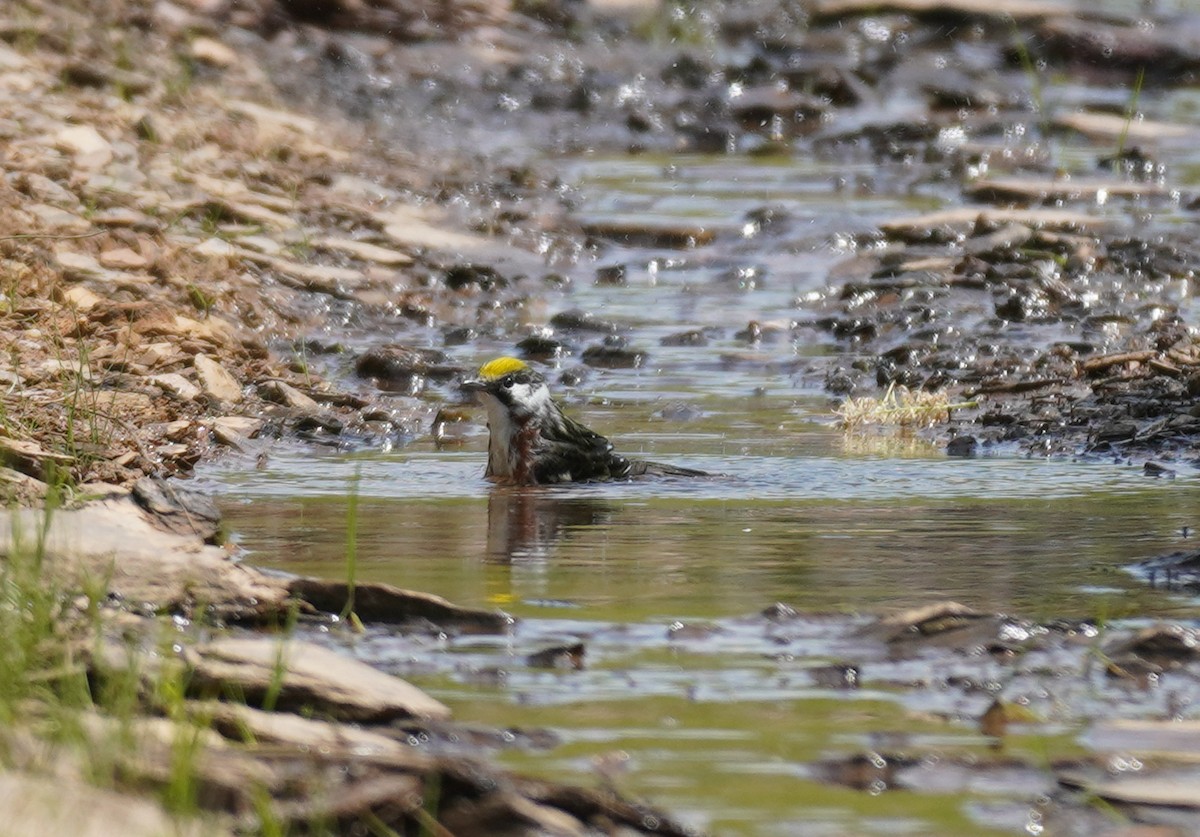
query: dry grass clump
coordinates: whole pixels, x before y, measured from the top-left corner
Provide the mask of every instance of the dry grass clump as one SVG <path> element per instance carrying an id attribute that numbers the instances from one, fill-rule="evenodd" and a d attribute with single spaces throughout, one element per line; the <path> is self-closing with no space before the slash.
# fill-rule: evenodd
<path id="1" fill-rule="evenodd" d="M 912 390 L 892 383 L 881 398 L 868 396 L 846 399 L 835 412 L 842 427 L 846 429 L 854 429 L 872 425 L 886 425 L 897 426 L 903 429 L 918 429 L 932 426 L 949 420 L 952 410 L 973 407 L 975 402 L 952 403 L 946 391 L 932 392 L 921 390 Z"/>

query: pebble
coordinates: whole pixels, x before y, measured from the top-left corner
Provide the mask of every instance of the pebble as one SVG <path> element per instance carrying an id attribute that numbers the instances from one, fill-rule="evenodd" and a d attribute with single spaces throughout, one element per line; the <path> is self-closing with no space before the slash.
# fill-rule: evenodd
<path id="1" fill-rule="evenodd" d="M 55 139 L 56 145 L 74 155 L 74 162 L 77 167 L 85 170 L 94 171 L 102 168 L 112 161 L 114 154 L 112 145 L 91 125 L 78 125 L 66 128 L 59 132 Z"/>
<path id="2" fill-rule="evenodd" d="M 219 403 L 239 403 L 243 398 L 243 393 L 239 382 L 221 364 L 204 354 L 197 354 L 194 359 L 194 367 L 204 394 Z"/>

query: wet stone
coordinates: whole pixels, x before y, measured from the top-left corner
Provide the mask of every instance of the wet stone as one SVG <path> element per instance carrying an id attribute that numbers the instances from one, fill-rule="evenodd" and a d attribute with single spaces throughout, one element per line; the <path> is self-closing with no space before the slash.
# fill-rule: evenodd
<path id="1" fill-rule="evenodd" d="M 461 607 L 435 595 L 406 590 L 380 583 L 357 583 L 354 588 L 353 599 L 354 611 L 363 621 L 397 624 L 416 623 L 435 626 L 441 630 L 451 629 L 473 633 L 493 633 L 507 631 L 513 623 L 513 618 L 500 611 L 487 611 Z M 300 577 L 290 583 L 289 592 L 295 597 L 310 604 L 317 609 L 329 613 L 341 613 L 350 599 L 350 588 L 343 582 Z"/>
<path id="2" fill-rule="evenodd" d="M 214 542 L 220 530 L 220 513 L 215 504 L 207 495 L 184 486 L 176 482 L 154 477 L 143 477 L 134 484 L 132 496 L 139 506 L 149 513 L 159 528 L 182 535 L 193 535 L 207 542 Z"/>
<path id="3" fill-rule="evenodd" d="M 259 386 L 258 390 L 261 397 L 265 400 L 280 404 L 302 412 L 318 412 L 322 407 L 316 400 L 283 381 L 274 380 L 266 382 Z"/>
<path id="4" fill-rule="evenodd" d="M 571 354 L 572 350 L 567 344 L 548 335 L 540 334 L 533 334 L 516 343 L 516 347 L 522 356 L 533 359 L 546 360 Z"/>
<path id="5" fill-rule="evenodd" d="M 708 344 L 708 338 L 702 330 L 696 329 L 676 333 L 666 336 L 660 339 L 660 345 L 667 346 L 704 346 Z"/>
<path id="6" fill-rule="evenodd" d="M 196 694 L 219 694 L 233 691 L 244 696 L 249 705 L 261 704 L 269 695 L 274 695 L 277 709 L 366 723 L 381 723 L 408 718 L 446 719 L 451 714 L 448 708 L 401 679 L 383 673 L 367 665 L 323 647 L 299 641 L 280 641 L 270 638 L 226 638 L 188 649 L 185 655 L 192 672 L 189 688 Z"/>
<path id="7" fill-rule="evenodd" d="M 718 231 L 714 226 L 674 221 L 657 221 L 601 220 L 584 221 L 583 230 L 589 236 L 611 240 L 628 247 L 675 249 L 688 249 L 709 244 L 715 240 Z"/>
<path id="8" fill-rule="evenodd" d="M 585 645 L 581 642 L 545 648 L 526 657 L 526 664 L 533 668 L 582 670 L 584 667 Z"/>
<path id="9" fill-rule="evenodd" d="M 619 330 L 617 325 L 610 321 L 603 320 L 590 313 L 577 310 L 571 310 L 556 314 L 548 321 L 551 327 L 567 331 L 584 332 L 592 332 L 606 334 L 613 334 Z"/>
<path id="10" fill-rule="evenodd" d="M 1176 624 L 1152 626 L 1139 631 L 1131 637 L 1114 641 L 1104 651 L 1120 666 L 1122 661 L 1136 658 L 1164 668 L 1175 668 L 1200 659 L 1200 640 L 1195 630 Z"/>
<path id="11" fill-rule="evenodd" d="M 602 345 L 587 347 L 582 354 L 582 359 L 585 364 L 596 368 L 619 369 L 627 369 L 640 368 L 645 364 L 647 355 L 644 351 L 617 346 Z"/>
<path id="12" fill-rule="evenodd" d="M 511 282 L 495 269 L 485 265 L 465 264 L 451 267 L 445 273 L 444 281 L 449 289 L 458 291 L 473 287 L 483 291 L 489 291 L 508 286 Z"/>
<path id="13" fill-rule="evenodd" d="M 595 280 L 597 285 L 608 286 L 622 286 L 626 285 L 627 267 L 624 263 L 598 267 L 595 272 Z"/>
<path id="14" fill-rule="evenodd" d="M 946 454 L 951 457 L 966 458 L 970 458 L 976 455 L 978 448 L 978 441 L 974 436 L 966 435 L 957 436 L 948 443 L 946 447 Z"/>
<path id="15" fill-rule="evenodd" d="M 1200 589 L 1200 551 L 1178 551 L 1133 563 L 1128 568 L 1129 572 L 1152 586 L 1161 586 L 1168 589 L 1184 589 L 1195 588 Z"/>
<path id="16" fill-rule="evenodd" d="M 463 373 L 462 368 L 454 365 L 448 355 L 438 350 L 408 347 L 396 344 L 390 344 L 369 349 L 358 357 L 355 364 L 356 374 L 360 377 L 373 379 L 381 389 L 414 394 L 424 389 L 426 379 L 447 381 Z"/>

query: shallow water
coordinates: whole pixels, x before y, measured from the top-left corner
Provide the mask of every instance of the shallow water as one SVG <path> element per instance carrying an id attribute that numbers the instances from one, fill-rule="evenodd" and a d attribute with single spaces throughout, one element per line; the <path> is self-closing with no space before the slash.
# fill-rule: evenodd
<path id="1" fill-rule="evenodd" d="M 231 458 L 202 474 L 223 496 L 226 519 L 249 562 L 300 574 L 345 576 L 349 497 L 357 494 L 356 577 L 444 595 L 459 604 L 503 608 L 521 621 L 503 637 L 409 635 L 374 628 L 360 638 L 314 628 L 315 637 L 411 680 L 449 704 L 463 721 L 552 730 L 558 742 L 547 749 L 517 742 L 498 757 L 526 771 L 621 789 L 664 806 L 696 826 L 721 834 L 1030 834 L 1031 800 L 1054 787 L 1050 761 L 1086 751 L 1078 735 L 1090 718 L 1167 715 L 1168 691 L 1130 692 L 1085 668 L 1052 683 L 1027 682 L 981 658 L 887 660 L 854 633 L 874 615 L 946 599 L 1036 620 L 1091 619 L 1118 630 L 1158 616 L 1195 620 L 1200 601 L 1149 589 L 1121 570 L 1136 559 L 1190 546 L 1200 518 L 1200 488 L 1193 467 L 1181 464 L 1175 479 L 1151 479 L 1137 462 L 1026 459 L 1005 451 L 960 461 L 918 440 L 844 434 L 832 426 L 829 401 L 800 372 L 802 359 L 836 350 L 821 334 L 792 335 L 798 301 L 819 294 L 855 237 L 884 217 L 934 208 L 940 199 L 928 190 L 881 189 L 874 165 L 723 157 L 582 158 L 562 162 L 565 179 L 582 185 L 581 220 L 674 219 L 719 228 L 717 243 L 690 251 L 611 247 L 571 268 L 568 289 L 547 293 L 547 313 L 578 307 L 617 322 L 649 356 L 644 368 L 593 371 L 580 387 L 562 393 L 572 413 L 611 438 L 621 452 L 711 471 L 713 478 L 513 490 L 483 481 L 486 433 L 478 424 L 460 447 L 440 449 L 424 436 L 385 452 L 274 451 L 265 468 Z M 909 790 L 856 789 L 822 780 L 821 761 L 900 749 L 925 759 Z M 974 723 L 995 694 L 1028 701 L 1052 721 L 1008 739 L 1003 763 Z M 533 652 L 578 641 L 587 647 L 583 670 L 543 670 L 526 659 Z M 512 335 L 484 336 L 455 355 L 467 367 L 512 348 Z M 784 230 L 747 236 L 747 213 L 768 204 L 786 212 Z M 751 320 L 780 327 L 779 337 L 748 346 L 732 333 Z M 683 329 L 713 329 L 705 346 L 665 347 L 658 340 Z M 865 659 L 861 688 L 848 689 L 829 673 L 844 661 Z M 976 693 L 938 688 L 950 672 L 1001 686 Z M 758 614 L 776 601 L 801 613 L 785 630 Z M 624 287 L 594 284 L 595 266 L 626 265 Z M 1061 142 L 1062 159 L 1094 160 L 1098 151 Z M 1128 216 L 1131 207 L 1113 203 L 1095 211 Z M 444 389 L 428 399 L 454 401 Z"/>
<path id="2" fill-rule="evenodd" d="M 494 487 L 482 480 L 483 436 L 459 450 L 438 451 L 420 443 L 387 454 L 316 455 L 306 451 L 276 455 L 263 471 L 230 460 L 206 475 L 223 485 L 225 513 L 249 562 L 303 574 L 344 577 L 349 494 L 358 492 L 356 577 L 438 593 L 462 604 L 502 608 L 522 619 L 508 637 L 411 635 L 377 628 L 358 638 L 321 630 L 314 636 L 415 682 L 452 706 L 459 719 L 555 733 L 555 746 L 505 749 L 499 757 L 522 770 L 593 784 L 605 782 L 662 805 L 694 824 L 718 834 L 873 833 L 901 828 L 924 834 L 1015 833 L 1023 827 L 1032 798 L 1052 785 L 1051 773 L 1026 767 L 990 772 L 954 767 L 956 758 L 991 758 L 973 723 L 991 699 L 896 686 L 948 675 L 945 660 L 864 664 L 862 687 L 848 691 L 828 682 L 822 668 L 869 653 L 854 633 L 871 614 L 946 599 L 1034 618 L 1085 617 L 1121 624 L 1121 617 L 1195 616 L 1195 600 L 1146 589 L 1119 569 L 1128 561 L 1180 547 L 1197 518 L 1200 490 L 1189 472 L 1172 481 L 1149 479 L 1135 465 L 1001 457 L 953 461 L 921 448 L 889 453 L 818 424 L 805 425 L 802 412 L 780 408 L 765 414 L 792 416 L 788 434 L 765 436 L 748 420 L 742 432 L 665 434 L 654 456 L 722 473 L 712 478 L 521 490 Z M 1046 704 L 1067 701 L 1072 712 L 1033 735 L 1010 737 L 1007 754 L 1035 762 L 1083 750 L 1075 737 L 1090 716 L 1147 717 L 1164 711 L 1165 692 L 1133 695 L 1084 677 L 1071 688 L 1059 682 Z M 945 759 L 940 771 L 916 777 L 917 792 L 855 790 L 817 780 L 820 760 L 899 748 Z M 653 404 L 581 410 L 588 423 L 613 428 L 624 449 L 639 448 L 639 427 Z M 587 647 L 584 670 L 542 670 L 525 659 L 537 650 L 578 641 Z M 778 600 L 799 610 L 802 618 L 782 629 L 756 614 Z M 964 676 L 986 676 L 988 664 L 966 661 Z"/>

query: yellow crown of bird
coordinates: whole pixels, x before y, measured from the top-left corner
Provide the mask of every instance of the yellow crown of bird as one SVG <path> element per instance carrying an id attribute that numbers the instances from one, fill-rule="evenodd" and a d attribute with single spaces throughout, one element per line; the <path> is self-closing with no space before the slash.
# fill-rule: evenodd
<path id="1" fill-rule="evenodd" d="M 527 364 L 520 360 L 512 357 L 499 357 L 484 364 L 479 370 L 479 377 L 484 380 L 494 380 L 509 374 L 522 371 L 528 369 Z"/>

